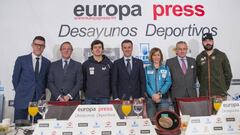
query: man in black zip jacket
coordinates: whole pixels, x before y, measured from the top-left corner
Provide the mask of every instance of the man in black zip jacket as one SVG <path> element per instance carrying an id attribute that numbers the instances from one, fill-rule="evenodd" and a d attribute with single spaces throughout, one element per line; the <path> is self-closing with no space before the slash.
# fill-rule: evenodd
<path id="1" fill-rule="evenodd" d="M 85 93 L 85 104 L 106 104 L 109 102 L 111 91 L 111 81 L 110 83 L 111 77 L 111 69 L 113 64 L 107 56 L 103 55 L 104 47 L 104 45 L 102 41 L 98 40 L 94 40 L 91 44 L 91 50 L 93 55 L 86 60 L 83 64 L 84 87 L 83 89 Z"/>

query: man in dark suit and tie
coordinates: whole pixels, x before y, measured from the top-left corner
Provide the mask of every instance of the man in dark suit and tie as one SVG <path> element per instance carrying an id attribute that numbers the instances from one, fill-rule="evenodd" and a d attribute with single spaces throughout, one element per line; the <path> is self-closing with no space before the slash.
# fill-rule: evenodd
<path id="1" fill-rule="evenodd" d="M 145 73 L 144 71 L 143 62 L 139 59 L 133 57 L 132 54 L 133 48 L 133 44 L 131 40 L 124 40 L 121 44 L 122 49 L 124 56 L 121 58 L 115 61 L 114 62 L 112 76 L 112 88 L 113 98 L 116 99 L 120 99 L 124 98 L 125 99 L 129 99 L 130 97 L 135 98 L 143 98 L 145 93 L 146 85 Z"/>
<path id="2" fill-rule="evenodd" d="M 166 62 L 166 64 L 170 69 L 172 80 L 172 85 L 170 89 L 170 92 L 172 100 L 176 110 L 175 98 L 180 97 L 197 97 L 196 90 L 196 63 L 194 58 L 188 57 L 186 56 L 188 48 L 187 43 L 183 41 L 179 41 L 176 45 L 176 57 L 168 59 Z"/>
<path id="3" fill-rule="evenodd" d="M 14 107 L 15 108 L 14 113 L 14 121 L 16 120 L 23 119 L 27 119 L 28 117 L 28 106 L 29 102 L 33 101 L 37 101 L 45 95 L 45 90 L 47 82 L 47 74 L 50 63 L 50 61 L 44 57 L 42 55 L 43 52 L 45 47 L 45 38 L 41 36 L 36 36 L 33 41 L 32 44 L 32 53 L 22 56 L 18 57 L 15 63 L 14 69 L 12 77 L 12 82 L 15 90 Z"/>
<path id="4" fill-rule="evenodd" d="M 48 78 L 48 87 L 51 93 L 51 101 L 63 101 L 76 100 L 80 100 L 80 97 L 79 92 L 83 85 L 83 81 L 82 68 L 81 63 L 73 60 L 72 58 L 71 60 L 71 55 L 73 51 L 73 48 L 70 42 L 65 42 L 60 45 L 60 50 L 62 57 L 63 58 L 59 60 L 52 63 L 51 64 L 49 71 Z"/>

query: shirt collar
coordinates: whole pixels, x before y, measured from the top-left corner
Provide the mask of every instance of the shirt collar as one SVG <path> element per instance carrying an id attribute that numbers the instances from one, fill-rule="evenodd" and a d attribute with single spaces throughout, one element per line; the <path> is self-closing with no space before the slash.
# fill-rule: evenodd
<path id="1" fill-rule="evenodd" d="M 37 58 L 42 59 L 42 55 L 38 56 L 36 56 L 33 52 L 32 55 L 32 59 L 36 59 Z"/>
<path id="2" fill-rule="evenodd" d="M 187 59 L 186 56 L 182 58 L 178 56 L 177 57 L 180 62 L 182 59 L 185 60 Z"/>
<path id="3" fill-rule="evenodd" d="M 62 61 L 64 64 L 65 60 L 68 62 L 66 63 L 69 63 L 71 58 L 68 59 L 63 59 L 62 57 Z"/>
<path id="4" fill-rule="evenodd" d="M 128 57 L 125 57 L 124 55 L 124 61 L 126 61 L 126 59 L 130 59 L 130 62 L 132 60 L 132 56 Z"/>

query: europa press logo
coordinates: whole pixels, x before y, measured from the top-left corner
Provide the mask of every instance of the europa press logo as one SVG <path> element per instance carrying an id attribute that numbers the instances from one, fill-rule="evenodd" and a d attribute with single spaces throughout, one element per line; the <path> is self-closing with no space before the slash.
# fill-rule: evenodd
<path id="1" fill-rule="evenodd" d="M 111 20 L 115 19 L 122 20 L 127 17 L 130 16 L 142 16 L 142 11 L 141 6 L 137 4 L 131 5 L 127 4 L 129 5 L 123 4 L 124 5 L 116 4 L 97 4 L 85 5 L 79 4 L 75 6 L 74 7 L 73 12 L 75 16 L 74 19 L 77 20 Z"/>

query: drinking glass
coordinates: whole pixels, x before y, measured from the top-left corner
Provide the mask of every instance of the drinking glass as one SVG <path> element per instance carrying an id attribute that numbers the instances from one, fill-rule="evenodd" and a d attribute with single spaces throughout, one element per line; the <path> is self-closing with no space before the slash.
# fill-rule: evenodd
<path id="1" fill-rule="evenodd" d="M 136 113 L 138 118 L 139 118 L 139 114 L 143 111 L 143 100 L 139 99 L 134 99 L 133 102 L 133 111 Z"/>
<path id="2" fill-rule="evenodd" d="M 223 100 L 222 97 L 215 97 L 213 100 L 213 106 L 216 111 L 218 111 L 220 108 Z"/>
<path id="3" fill-rule="evenodd" d="M 48 105 L 46 100 L 39 100 L 38 103 L 38 110 L 40 115 L 42 116 L 43 120 L 45 120 L 45 116 L 48 110 Z"/>
<path id="4" fill-rule="evenodd" d="M 130 101 L 128 100 L 126 100 L 122 102 L 122 107 L 121 108 L 123 113 L 125 117 L 126 119 L 127 117 L 130 113 L 132 109 L 132 106 Z"/>
<path id="5" fill-rule="evenodd" d="M 32 127 L 34 122 L 34 117 L 37 115 L 38 111 L 38 106 L 37 102 L 29 102 L 28 108 L 28 112 L 29 114 L 32 118 Z"/>

